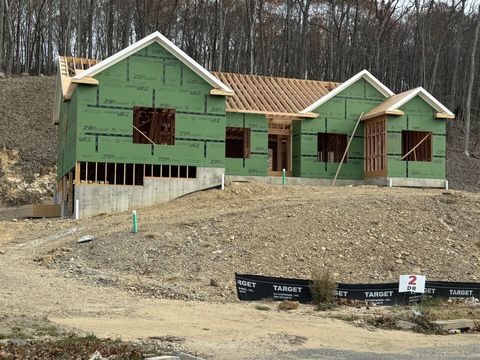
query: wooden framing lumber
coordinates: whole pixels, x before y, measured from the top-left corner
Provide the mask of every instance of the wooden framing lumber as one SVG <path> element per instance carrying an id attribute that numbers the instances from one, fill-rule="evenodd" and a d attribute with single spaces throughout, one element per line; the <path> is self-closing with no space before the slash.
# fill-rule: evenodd
<path id="1" fill-rule="evenodd" d="M 257 113 L 262 114 L 287 114 L 296 116 L 299 118 L 311 117 L 313 118 L 319 116 L 310 112 L 306 114 L 300 114 L 300 112 L 317 100 L 327 94 L 337 86 L 337 83 L 309 80 L 251 75 L 215 72 L 214 75 L 233 90 L 234 95 L 227 98 L 227 112 Z"/>
<path id="2" fill-rule="evenodd" d="M 407 157 L 413 152 L 415 157 L 415 162 L 416 160 L 416 155 L 415 150 L 424 142 L 432 135 L 430 131 L 425 137 L 420 140 L 422 141 L 419 142 L 410 150 L 403 156 L 402 156 L 401 160 L 403 160 Z"/>
<path id="3" fill-rule="evenodd" d="M 434 117 L 437 119 L 446 119 L 451 120 L 455 119 L 455 118 L 454 114 L 453 116 L 445 113 L 439 112 L 437 112 Z"/>
<path id="4" fill-rule="evenodd" d="M 259 114 L 263 114 L 270 117 L 276 116 L 283 117 L 289 117 L 293 119 L 291 120 L 301 120 L 304 118 L 316 118 L 320 115 L 319 114 L 313 113 L 286 113 L 278 112 L 250 110 L 230 109 L 231 110 L 227 110 L 227 112 L 236 113 Z"/>
<path id="5" fill-rule="evenodd" d="M 233 96 L 236 94 L 232 92 L 227 92 L 220 89 L 217 89 L 215 88 L 210 91 L 210 95 L 217 96 Z"/>
<path id="6" fill-rule="evenodd" d="M 61 209 L 60 205 L 54 204 L 33 204 L 31 205 L 26 205 L 8 208 L 0 210 L 0 219 L 26 218 L 46 218 L 61 217 Z"/>
<path id="7" fill-rule="evenodd" d="M 363 111 L 358 118 L 352 133 L 350 136 L 348 143 L 341 160 L 338 167 L 334 178 L 332 184 L 332 186 L 335 186 L 337 178 L 343 163 L 347 155 L 349 148 L 354 137 L 359 124 L 363 115 Z"/>

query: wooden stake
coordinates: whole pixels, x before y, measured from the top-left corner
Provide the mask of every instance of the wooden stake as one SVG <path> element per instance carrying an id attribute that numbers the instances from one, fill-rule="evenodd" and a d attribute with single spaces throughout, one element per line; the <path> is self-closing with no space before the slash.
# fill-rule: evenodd
<path id="1" fill-rule="evenodd" d="M 334 179 L 332 183 L 332 186 L 335 186 L 336 182 L 338 176 L 343 163 L 346 156 L 348 152 L 348 150 L 350 146 L 355 134 L 361 119 L 363 115 L 363 111 L 358 118 L 358 119 L 351 135 L 348 143 L 346 148 L 339 165 L 336 172 Z"/>

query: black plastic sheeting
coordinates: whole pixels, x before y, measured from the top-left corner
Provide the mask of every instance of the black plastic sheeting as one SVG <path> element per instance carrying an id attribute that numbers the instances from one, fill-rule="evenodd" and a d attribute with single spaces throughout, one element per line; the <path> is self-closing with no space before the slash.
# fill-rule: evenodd
<path id="1" fill-rule="evenodd" d="M 292 300 L 307 303 L 312 301 L 312 295 L 310 291 L 311 280 L 282 278 L 257 275 L 251 275 L 235 274 L 235 278 L 238 298 L 243 301 L 250 301 L 266 299 L 280 300 Z M 370 284 L 348 284 L 338 283 L 335 294 L 338 299 L 357 300 L 366 301 L 380 305 L 410 304 L 419 302 L 423 294 L 407 293 L 398 293 L 399 283 L 394 283 Z M 480 283 L 467 283 L 436 281 L 426 281 L 424 296 L 443 298 L 469 298 L 471 297 L 480 298 Z"/>

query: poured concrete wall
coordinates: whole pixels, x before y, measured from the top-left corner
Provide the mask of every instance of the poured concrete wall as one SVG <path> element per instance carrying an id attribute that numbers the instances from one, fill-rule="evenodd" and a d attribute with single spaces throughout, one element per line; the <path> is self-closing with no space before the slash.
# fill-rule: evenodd
<path id="1" fill-rule="evenodd" d="M 126 186 L 106 185 L 80 184 L 75 187 L 75 197 L 79 202 L 79 211 L 78 218 L 86 218 L 101 214 L 109 214 L 138 209 L 149 206 L 168 201 L 193 192 L 215 187 L 220 186 L 224 169 L 218 168 L 205 168 L 199 167 L 197 170 L 197 179 L 148 178 L 144 178 L 144 186 Z"/>

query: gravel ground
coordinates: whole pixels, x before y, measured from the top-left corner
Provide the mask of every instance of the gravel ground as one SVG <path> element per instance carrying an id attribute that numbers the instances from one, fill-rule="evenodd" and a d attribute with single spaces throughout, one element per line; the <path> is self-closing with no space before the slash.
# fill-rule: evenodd
<path id="1" fill-rule="evenodd" d="M 217 301 L 234 301 L 236 296 L 233 276 L 235 272 L 291 277 L 310 278 L 313 272 L 330 269 L 338 282 L 381 282 L 396 281 L 401 273 L 424 273 L 430 280 L 480 281 L 480 194 L 452 191 L 378 188 L 367 186 L 341 188 L 282 186 L 231 183 L 225 191 L 213 190 L 190 195 L 152 208 L 139 210 L 139 234 L 130 233 L 130 217 L 128 213 L 98 217 L 88 220 L 0 221 L 0 230 L 8 237 L 9 232 L 20 241 L 42 236 L 46 239 L 31 251 L 31 259 L 41 266 L 61 269 L 65 277 L 77 278 L 100 285 L 120 287 L 130 292 L 152 297 Z M 83 235 L 94 235 L 95 241 L 79 244 L 77 240 Z"/>
<path id="2" fill-rule="evenodd" d="M 458 345 L 460 346 L 416 348 L 413 348 L 406 353 L 380 353 L 366 352 L 346 351 L 330 349 L 306 350 L 292 351 L 286 354 L 277 355 L 272 357 L 264 358 L 264 360 L 301 360 L 314 359 L 331 360 L 335 359 L 354 360 L 382 360 L 386 359 L 393 360 L 428 360 L 432 359 L 439 360 L 459 360 L 480 359 L 480 345 Z"/>

